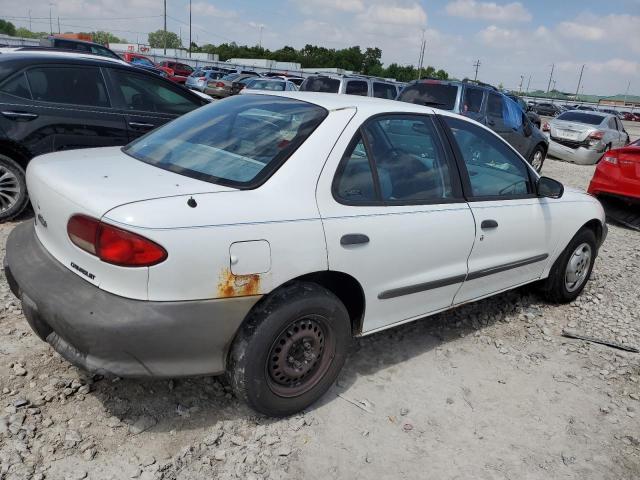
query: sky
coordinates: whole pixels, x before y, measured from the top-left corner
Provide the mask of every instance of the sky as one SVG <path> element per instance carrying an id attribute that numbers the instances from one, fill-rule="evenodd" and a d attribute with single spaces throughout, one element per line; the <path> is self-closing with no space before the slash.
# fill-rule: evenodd
<path id="1" fill-rule="evenodd" d="M 427 41 L 424 64 L 444 69 L 457 78 L 474 77 L 474 62 L 480 61 L 478 79 L 513 89 L 524 88 L 547 90 L 552 64 L 556 90 L 575 93 L 581 66 L 585 65 L 581 93 L 608 95 L 629 93 L 640 95 L 640 0 L 539 0 L 527 2 L 467 0 L 238 0 L 229 1 L 192 0 L 192 38 L 197 44 L 232 42 L 253 45 L 260 43 L 266 48 L 277 49 L 285 45 L 302 48 L 306 43 L 336 48 L 358 45 L 362 48 L 377 47 L 383 51 L 383 63 L 417 64 L 422 37 Z M 163 1 L 158 0 L 0 0 L 0 16 L 28 29 L 30 12 L 32 30 L 49 31 L 49 4 L 55 31 L 59 15 L 62 31 L 107 30 L 132 42 L 146 42 L 146 34 L 163 27 Z M 189 0 L 167 0 L 167 29 L 182 34 L 183 44 L 188 45 Z"/>

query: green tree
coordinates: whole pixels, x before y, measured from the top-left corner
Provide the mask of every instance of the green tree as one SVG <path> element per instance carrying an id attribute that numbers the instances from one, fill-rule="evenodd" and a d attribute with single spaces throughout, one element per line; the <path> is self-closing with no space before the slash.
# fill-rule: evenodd
<path id="1" fill-rule="evenodd" d="M 41 38 L 47 35 L 49 35 L 45 32 L 33 32 L 23 27 L 20 27 L 16 29 L 15 37 L 30 38 Z"/>
<path id="2" fill-rule="evenodd" d="M 91 33 L 94 42 L 99 44 L 106 45 L 112 43 L 127 43 L 126 39 L 122 39 L 114 35 L 109 32 L 103 31 L 96 31 Z"/>
<path id="3" fill-rule="evenodd" d="M 11 36 L 15 36 L 16 34 L 16 28 L 14 24 L 8 21 L 1 19 L 0 20 L 0 33 L 5 34 Z"/>
<path id="4" fill-rule="evenodd" d="M 171 32 L 160 29 L 154 32 L 148 34 L 148 41 L 149 45 L 153 48 L 178 48 L 182 45 L 178 36 L 178 35 L 173 32 Z"/>

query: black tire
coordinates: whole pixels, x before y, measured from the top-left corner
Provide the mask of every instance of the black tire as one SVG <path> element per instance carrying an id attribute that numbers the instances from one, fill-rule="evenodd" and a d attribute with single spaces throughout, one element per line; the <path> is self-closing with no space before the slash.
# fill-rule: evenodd
<path id="1" fill-rule="evenodd" d="M 227 374 L 231 385 L 237 397 L 243 400 L 253 409 L 268 416 L 279 417 L 288 416 L 307 408 L 320 398 L 334 382 L 344 364 L 351 338 L 351 327 L 348 313 L 344 305 L 333 293 L 315 283 L 299 282 L 282 288 L 272 293 L 255 307 L 241 328 L 231 348 Z M 306 352 L 308 345 L 313 344 L 309 358 Z"/>
<path id="2" fill-rule="evenodd" d="M 542 291 L 547 300 L 556 303 L 567 303 L 576 299 L 580 294 L 589 280 L 597 255 L 596 237 L 592 229 L 583 228 L 573 238 L 559 257 L 554 264 L 547 279 L 542 285 Z M 567 269 L 569 262 L 578 248 L 583 245 L 588 245 L 591 253 L 590 258 L 589 265 L 584 267 L 581 271 L 585 273 L 584 277 L 580 284 L 573 289 L 568 288 L 567 284 L 568 278 L 567 273 Z"/>
<path id="3" fill-rule="evenodd" d="M 537 145 L 532 152 L 529 158 L 529 162 L 534 168 L 538 173 L 541 172 L 546 156 L 546 152 L 545 148 L 541 145 Z M 539 159 L 535 158 L 539 155 Z"/>
<path id="4" fill-rule="evenodd" d="M 26 207 L 28 200 L 27 190 L 25 178 L 25 173 L 21 166 L 14 160 L 8 156 L 0 153 L 0 223 L 10 220 L 20 214 Z"/>

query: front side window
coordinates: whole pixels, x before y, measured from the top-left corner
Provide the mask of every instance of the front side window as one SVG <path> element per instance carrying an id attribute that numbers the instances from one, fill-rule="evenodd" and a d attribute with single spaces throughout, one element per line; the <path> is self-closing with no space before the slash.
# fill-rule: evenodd
<path id="1" fill-rule="evenodd" d="M 118 90 L 122 97 L 125 109 L 180 115 L 188 112 L 200 106 L 196 100 L 161 80 L 152 76 L 138 74 L 114 68 L 111 72 Z"/>
<path id="2" fill-rule="evenodd" d="M 481 111 L 483 96 L 483 90 L 478 88 L 470 87 L 466 87 L 464 91 L 463 101 L 462 102 L 461 111 L 463 114 L 468 113 L 480 113 Z"/>
<path id="3" fill-rule="evenodd" d="M 352 80 L 347 82 L 345 93 L 348 94 L 353 95 L 368 96 L 368 86 L 367 82 L 363 81 L 356 81 Z"/>
<path id="4" fill-rule="evenodd" d="M 492 198 L 526 196 L 533 193 L 534 189 L 530 178 L 529 171 L 525 164 L 500 138 L 483 128 L 466 121 L 450 117 L 443 117 L 452 132 L 463 158 L 469 177 L 472 196 L 476 198 Z"/>
<path id="5" fill-rule="evenodd" d="M 88 106 L 109 107 L 109 101 L 103 78 L 99 68 L 89 67 L 35 67 L 26 72 L 33 99 L 39 101 Z"/>
<path id="6" fill-rule="evenodd" d="M 216 102 L 177 119 L 128 145 L 122 151 L 141 161 L 176 173 L 206 181 L 242 188 L 250 188 L 264 181 L 292 155 L 326 117 L 327 111 L 321 107 L 293 99 L 259 95 L 242 95 L 232 97 L 222 102 Z"/>
<path id="7" fill-rule="evenodd" d="M 24 73 L 21 73 L 7 80 L 0 88 L 0 90 L 4 93 L 23 98 L 27 99 L 31 99 L 31 95 L 29 89 L 26 77 Z"/>
<path id="8" fill-rule="evenodd" d="M 435 129 L 429 117 L 410 115 L 388 115 L 374 118 L 363 125 L 351 150 L 346 152 L 334 180 L 334 191 L 337 198 L 346 203 L 370 203 L 373 195 L 376 202 L 387 204 L 442 203 L 454 198 L 449 164 L 437 138 Z"/>

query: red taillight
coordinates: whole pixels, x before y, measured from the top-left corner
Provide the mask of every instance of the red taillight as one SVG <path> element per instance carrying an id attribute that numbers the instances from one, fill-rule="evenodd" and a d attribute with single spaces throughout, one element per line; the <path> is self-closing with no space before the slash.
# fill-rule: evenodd
<path id="1" fill-rule="evenodd" d="M 617 152 L 613 151 L 608 151 L 610 152 L 605 153 L 602 159 L 605 162 L 616 165 L 618 164 L 618 157 Z"/>
<path id="2" fill-rule="evenodd" d="M 154 242 L 134 233 L 103 223 L 96 219 L 82 215 L 74 215 L 68 222 L 67 229 L 69 237 L 74 244 L 83 250 L 98 257 L 105 262 L 121 266 L 134 267 L 139 267 L 155 265 L 163 261 L 167 258 L 166 250 Z"/>
<path id="3" fill-rule="evenodd" d="M 604 132 L 602 131 L 593 131 L 589 136 L 590 139 L 599 140 L 600 140 L 603 138 L 604 134 Z"/>
<path id="4" fill-rule="evenodd" d="M 548 122 L 545 122 L 542 127 L 542 131 L 545 132 L 550 132 L 550 126 Z"/>
<path id="5" fill-rule="evenodd" d="M 216 82 L 215 86 L 218 88 L 222 88 L 226 85 L 224 83 L 220 82 Z"/>
<path id="6" fill-rule="evenodd" d="M 201 76 L 199 77 L 195 77 L 199 80 L 202 80 L 206 78 L 206 76 Z"/>

